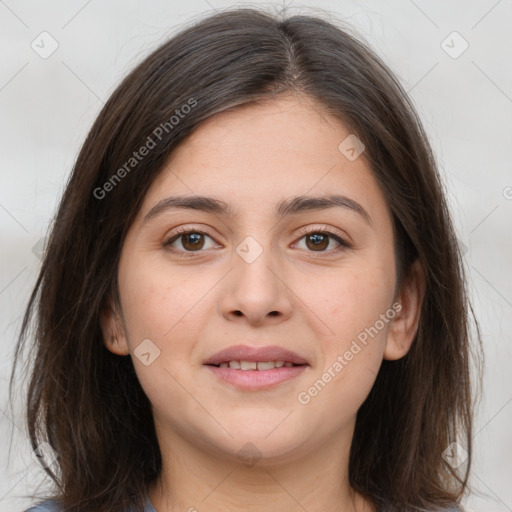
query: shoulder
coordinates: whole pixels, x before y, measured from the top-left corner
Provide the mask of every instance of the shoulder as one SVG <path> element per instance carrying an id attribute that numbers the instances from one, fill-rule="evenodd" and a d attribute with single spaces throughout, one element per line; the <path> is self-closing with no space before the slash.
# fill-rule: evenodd
<path id="1" fill-rule="evenodd" d="M 61 508 L 56 500 L 47 500 L 45 501 L 40 503 L 24 511 L 27 512 L 60 512 Z"/>
<path id="2" fill-rule="evenodd" d="M 24 511 L 25 512 L 61 512 L 62 510 L 57 500 L 46 500 Z M 146 508 L 147 512 L 156 512 L 151 502 L 148 500 L 146 503 Z M 125 512 L 131 512 L 129 510 Z"/>
<path id="3" fill-rule="evenodd" d="M 460 505 L 454 505 L 447 508 L 443 508 L 429 509 L 432 512 L 466 512 L 464 508 Z M 377 512 L 388 512 L 397 510 L 398 509 L 389 505 L 383 505 L 379 508 L 378 508 Z M 410 512 L 410 509 L 405 509 L 407 510 L 403 512 Z"/>

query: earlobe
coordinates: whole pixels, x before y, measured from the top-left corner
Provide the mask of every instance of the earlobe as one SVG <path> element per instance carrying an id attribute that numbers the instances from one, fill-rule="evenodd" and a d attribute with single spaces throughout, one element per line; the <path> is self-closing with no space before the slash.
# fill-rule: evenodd
<path id="1" fill-rule="evenodd" d="M 423 267 L 418 259 L 411 266 L 407 277 L 403 285 L 398 298 L 402 308 L 391 322 L 384 354 L 384 359 L 391 360 L 396 360 L 402 358 L 409 352 L 418 330 L 425 290 L 425 275 Z"/>
<path id="2" fill-rule="evenodd" d="M 130 353 L 125 330 L 123 323 L 117 310 L 113 305 L 109 304 L 100 314 L 100 322 L 104 343 L 107 349 L 113 353 L 119 355 L 127 355 Z"/>

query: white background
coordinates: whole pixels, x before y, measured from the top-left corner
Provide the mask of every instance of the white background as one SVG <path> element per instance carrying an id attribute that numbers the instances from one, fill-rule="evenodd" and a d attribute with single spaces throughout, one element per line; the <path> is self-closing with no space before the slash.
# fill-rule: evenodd
<path id="1" fill-rule="evenodd" d="M 512 1 L 508 0 L 429 2 L 425 0 L 355 1 L 317 1 L 314 7 L 330 10 L 351 24 L 397 74 L 419 110 L 440 165 L 466 261 L 474 305 L 481 325 L 486 359 L 483 392 L 475 429 L 476 459 L 471 482 L 474 491 L 464 500 L 468 511 L 489 512 L 512 511 L 512 282 L 512 239 L 510 227 L 512 216 Z M 47 2 L 0 0 L 0 128 L 1 181 L 0 202 L 0 227 L 2 234 L 0 274 L 0 350 L 0 511 L 19 512 L 32 503 L 23 494 L 35 491 L 43 473 L 32 459 L 22 414 L 22 400 L 18 397 L 12 410 L 7 400 L 7 387 L 15 341 L 24 308 L 41 262 L 32 249 L 45 234 L 80 146 L 97 113 L 123 76 L 140 60 L 192 18 L 235 5 L 266 6 L 270 4 L 208 0 L 125 2 L 85 0 Z M 450 57 L 440 44 L 456 30 L 470 46 L 457 58 Z M 31 47 L 32 40 L 41 45 L 39 34 L 46 30 L 59 44 L 55 52 L 44 60 Z M 446 42 L 457 52 L 465 42 L 453 34 Z M 288 2 L 290 15 L 305 11 L 302 3 Z"/>

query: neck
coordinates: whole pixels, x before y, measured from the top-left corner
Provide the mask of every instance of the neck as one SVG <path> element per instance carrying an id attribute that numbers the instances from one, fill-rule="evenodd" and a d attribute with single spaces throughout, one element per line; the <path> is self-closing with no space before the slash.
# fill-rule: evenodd
<path id="1" fill-rule="evenodd" d="M 300 457 L 276 460 L 260 459 L 252 467 L 235 459 L 212 454 L 174 432 L 166 431 L 165 435 L 160 436 L 158 426 L 157 431 L 162 457 L 162 471 L 158 480 L 150 489 L 149 497 L 158 512 L 174 512 L 178 511 L 197 512 L 233 512 L 241 510 L 249 512 L 261 512 L 269 510 L 283 510 L 294 512 L 340 511 L 345 512 L 375 512 L 376 508 L 372 503 L 350 487 L 348 476 L 349 451 L 354 425 L 349 429 L 339 432 L 323 445 Z"/>

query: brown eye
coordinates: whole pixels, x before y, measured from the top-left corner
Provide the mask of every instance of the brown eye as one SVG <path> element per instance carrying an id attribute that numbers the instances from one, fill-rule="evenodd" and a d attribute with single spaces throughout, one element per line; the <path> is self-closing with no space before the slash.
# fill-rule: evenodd
<path id="1" fill-rule="evenodd" d="M 205 237 L 212 239 L 207 233 L 195 230 L 190 230 L 186 231 L 183 231 L 173 236 L 163 244 L 164 246 L 175 252 L 200 252 L 202 249 L 210 247 L 205 247 Z"/>
<path id="2" fill-rule="evenodd" d="M 190 233 L 188 234 L 180 235 L 183 239 L 182 243 L 183 247 L 187 250 L 192 250 L 192 251 L 200 249 L 204 247 L 204 241 L 203 234 L 199 233 Z"/>
<path id="3" fill-rule="evenodd" d="M 351 247 L 343 238 L 328 231 L 316 230 L 304 231 L 300 240 L 305 239 L 306 250 L 313 252 L 331 252 Z M 337 245 L 328 249 L 333 239 Z"/>
<path id="4" fill-rule="evenodd" d="M 321 233 L 314 233 L 306 236 L 306 245 L 311 249 L 315 251 L 323 251 L 328 247 L 329 243 L 329 236 L 325 234 Z"/>

